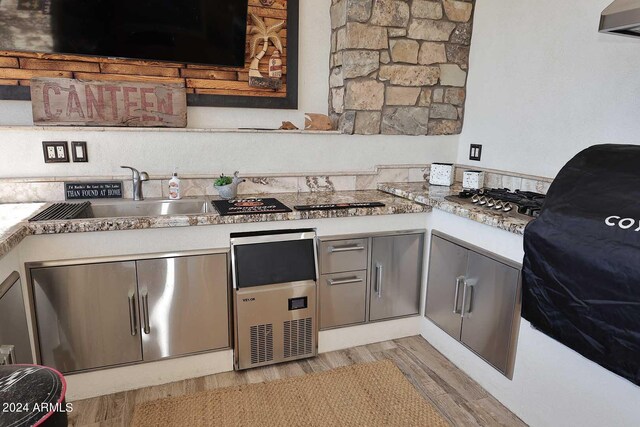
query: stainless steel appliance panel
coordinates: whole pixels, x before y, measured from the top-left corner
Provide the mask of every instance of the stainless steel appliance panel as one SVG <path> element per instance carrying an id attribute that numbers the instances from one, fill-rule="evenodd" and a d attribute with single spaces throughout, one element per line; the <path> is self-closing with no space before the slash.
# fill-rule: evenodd
<path id="1" fill-rule="evenodd" d="M 514 310 L 517 305 L 520 272 L 516 269 L 474 252 L 469 251 L 468 273 L 465 282 L 462 299 L 462 311 L 463 321 L 461 339 L 463 343 L 499 370 L 508 375 L 509 362 L 513 325 L 515 315 Z"/>
<path id="2" fill-rule="evenodd" d="M 366 319 L 366 312 L 367 270 L 353 272 L 329 274 L 321 275 L 320 284 L 320 298 L 319 302 L 320 312 L 320 325 L 321 329 L 325 329 L 360 323 L 364 323 Z"/>
<path id="3" fill-rule="evenodd" d="M 153 259 L 137 261 L 138 283 L 140 298 L 140 313 L 144 362 L 175 356 L 229 347 L 227 254 L 208 255 Z"/>
<path id="4" fill-rule="evenodd" d="M 426 302 L 426 316 L 447 333 L 456 339 L 460 339 L 462 322 L 461 311 L 462 295 L 467 268 L 469 250 L 436 236 L 432 236 Z"/>
<path id="5" fill-rule="evenodd" d="M 320 255 L 321 273 L 323 274 L 353 271 L 366 270 L 367 266 L 368 246 L 368 239 L 363 238 L 361 239 L 338 240 L 332 241 L 323 241 L 320 245 Z"/>
<path id="6" fill-rule="evenodd" d="M 235 327 L 234 364 L 236 369 L 244 369 L 315 356 L 317 352 L 318 317 L 317 310 L 317 255 L 316 232 L 311 229 L 279 230 L 231 234 L 232 275 L 234 286 L 233 299 L 234 303 Z"/>
<path id="7" fill-rule="evenodd" d="M 7 279 L 0 284 L 0 347 L 5 346 L 8 352 L 10 347 L 12 352 L 10 363 L 17 364 L 28 364 L 33 363 L 31 345 L 22 290 L 22 283 L 18 272 L 13 272 Z"/>
<path id="8" fill-rule="evenodd" d="M 39 268 L 31 269 L 41 360 L 44 365 L 51 366 L 65 373 L 141 361 L 142 354 L 137 313 L 136 270 L 135 261 Z"/>
<path id="9" fill-rule="evenodd" d="M 374 237 L 372 241 L 370 307 L 370 320 L 379 320 L 415 314 L 419 312 L 422 275 L 424 233 L 415 234 Z"/>
<path id="10" fill-rule="evenodd" d="M 250 287 L 238 289 L 234 294 L 234 305 L 236 317 L 235 369 L 245 369 L 313 356 L 317 354 L 316 295 L 316 281 L 301 281 L 274 285 Z M 304 301 L 303 305 L 297 305 L 296 301 Z"/>
<path id="11" fill-rule="evenodd" d="M 234 264 L 238 267 L 235 271 L 234 277 L 238 288 L 259 286 L 280 283 L 314 280 L 317 278 L 317 263 L 314 255 L 316 251 L 314 239 L 302 239 L 238 244 L 234 245 L 234 254 L 235 260 Z"/>

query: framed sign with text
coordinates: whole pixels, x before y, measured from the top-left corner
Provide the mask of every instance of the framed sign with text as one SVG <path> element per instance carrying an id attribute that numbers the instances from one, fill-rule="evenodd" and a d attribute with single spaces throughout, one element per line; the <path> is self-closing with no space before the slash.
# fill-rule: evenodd
<path id="1" fill-rule="evenodd" d="M 109 182 L 96 182 L 90 183 L 84 182 L 80 183 L 76 182 L 73 183 L 65 182 L 65 196 L 66 200 L 106 199 L 119 198 L 123 198 L 123 183 L 120 181 L 111 181 Z"/>

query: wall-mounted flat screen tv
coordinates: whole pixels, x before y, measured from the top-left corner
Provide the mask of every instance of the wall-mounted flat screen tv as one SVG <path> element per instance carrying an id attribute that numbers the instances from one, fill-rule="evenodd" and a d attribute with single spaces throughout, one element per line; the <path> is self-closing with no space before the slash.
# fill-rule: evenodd
<path id="1" fill-rule="evenodd" d="M 0 0 L 0 50 L 22 51 L 82 55 L 229 66 L 243 66 L 245 62 L 245 50 L 248 0 Z"/>

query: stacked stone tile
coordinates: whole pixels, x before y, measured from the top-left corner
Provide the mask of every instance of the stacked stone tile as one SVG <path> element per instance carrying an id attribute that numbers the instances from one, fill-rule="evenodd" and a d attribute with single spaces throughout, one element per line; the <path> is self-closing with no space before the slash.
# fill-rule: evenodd
<path id="1" fill-rule="evenodd" d="M 474 0 L 332 0 L 331 13 L 332 30 L 330 68 L 330 115 L 343 133 L 369 134 L 443 135 L 460 133 L 462 126 Z"/>

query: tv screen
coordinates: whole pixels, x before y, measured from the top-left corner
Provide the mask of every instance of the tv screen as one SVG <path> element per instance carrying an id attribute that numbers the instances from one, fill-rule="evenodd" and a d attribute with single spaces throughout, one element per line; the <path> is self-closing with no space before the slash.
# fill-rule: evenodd
<path id="1" fill-rule="evenodd" d="M 229 66 L 243 66 L 245 62 L 245 50 L 248 0 L 0 0 L 0 50 L 9 50 L 97 56 Z"/>

